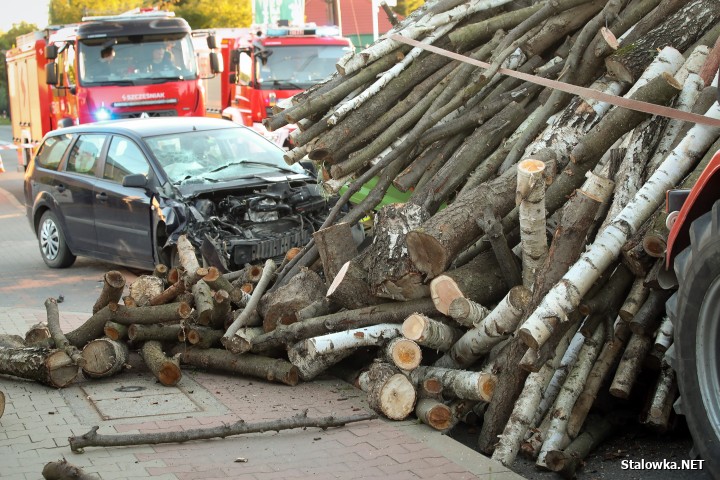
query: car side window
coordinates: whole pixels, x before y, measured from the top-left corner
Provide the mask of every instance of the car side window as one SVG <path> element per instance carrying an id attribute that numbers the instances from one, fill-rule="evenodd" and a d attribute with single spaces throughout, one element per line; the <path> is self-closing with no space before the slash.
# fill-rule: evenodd
<path id="1" fill-rule="evenodd" d="M 56 136 L 48 137 L 38 151 L 35 160 L 36 165 L 42 168 L 53 170 L 57 170 L 66 150 L 72 139 L 72 135 L 66 134 Z"/>
<path id="2" fill-rule="evenodd" d="M 132 141 L 126 138 L 118 136 L 114 136 L 111 141 L 107 156 L 103 173 L 103 178 L 109 180 L 121 183 L 124 176 L 132 174 L 142 174 L 148 177 L 150 169 L 148 162 L 145 156 L 138 146 Z"/>
<path id="3" fill-rule="evenodd" d="M 100 153 L 106 138 L 106 135 L 90 134 L 84 134 L 79 137 L 71 149 L 66 168 L 66 171 L 78 173 L 93 176 L 95 173 L 95 168 L 98 162 Z"/>

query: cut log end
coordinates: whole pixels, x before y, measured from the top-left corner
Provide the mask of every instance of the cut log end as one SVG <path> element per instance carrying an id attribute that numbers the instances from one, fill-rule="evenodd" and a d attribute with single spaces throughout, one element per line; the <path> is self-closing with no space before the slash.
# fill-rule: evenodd
<path id="1" fill-rule="evenodd" d="M 445 269 L 448 264 L 447 252 L 439 242 L 433 237 L 418 231 L 410 231 L 407 235 L 406 239 L 411 260 L 419 271 L 426 274 L 428 278 L 433 278 L 441 274 Z"/>
<path id="2" fill-rule="evenodd" d="M 448 315 L 450 305 L 455 298 L 463 297 L 463 294 L 456 282 L 452 278 L 445 276 L 440 276 L 431 281 L 430 287 L 431 297 L 438 311 L 444 315 Z"/>
<path id="3" fill-rule="evenodd" d="M 421 338 L 426 327 L 426 316 L 418 314 L 411 315 L 403 322 L 401 332 L 404 337 L 410 340 L 416 341 Z"/>
<path id="4" fill-rule="evenodd" d="M 540 160 L 534 159 L 526 159 L 518 163 L 518 171 L 529 174 L 535 174 L 542 173 L 546 167 L 544 162 Z"/>
<path id="5" fill-rule="evenodd" d="M 387 418 L 395 420 L 401 420 L 406 418 L 413 410 L 416 398 L 416 392 L 413 386 L 406 376 L 402 374 L 395 374 L 386 381 L 380 391 L 379 402 L 382 412 Z"/>
<path id="6" fill-rule="evenodd" d="M 642 245 L 645 252 L 652 257 L 658 258 L 662 258 L 666 255 L 667 246 L 666 239 L 659 235 L 647 234 L 642 240 Z"/>
<path id="7" fill-rule="evenodd" d="M 393 345 L 391 355 L 393 363 L 399 368 L 403 370 L 412 370 L 418 367 L 422 360 L 422 352 L 419 346 L 413 340 L 408 339 L 399 338 L 393 341 Z"/>
<path id="8" fill-rule="evenodd" d="M 174 386 L 181 380 L 182 376 L 182 372 L 180 368 L 176 363 L 171 361 L 166 361 L 161 367 L 158 373 L 157 377 L 161 384 L 165 386 Z"/>

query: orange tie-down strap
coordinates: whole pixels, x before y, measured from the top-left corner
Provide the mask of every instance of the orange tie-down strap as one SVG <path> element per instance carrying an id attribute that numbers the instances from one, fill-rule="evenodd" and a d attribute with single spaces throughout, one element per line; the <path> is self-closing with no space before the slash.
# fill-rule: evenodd
<path id="1" fill-rule="evenodd" d="M 595 90 L 512 70 L 501 68 L 497 72 L 502 74 L 575 95 L 611 104 L 620 107 L 679 120 L 715 127 L 720 127 L 720 120 L 702 115 L 683 111 L 673 108 L 609 94 Z M 486 69 L 492 66 L 487 63 L 431 45 L 422 43 L 413 39 L 394 34 L 388 38 L 419 48 Z"/>

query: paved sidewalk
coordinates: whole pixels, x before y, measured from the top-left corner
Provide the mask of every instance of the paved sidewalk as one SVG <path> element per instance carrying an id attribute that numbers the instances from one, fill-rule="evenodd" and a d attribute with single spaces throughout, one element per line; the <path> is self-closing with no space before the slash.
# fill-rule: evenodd
<path id="1" fill-rule="evenodd" d="M 352 424 L 342 428 L 295 430 L 165 445 L 109 448 L 87 448 L 84 454 L 72 454 L 68 444 L 68 436 L 85 434 L 95 424 L 103 434 L 164 431 L 223 425 L 242 419 L 249 422 L 285 418 L 307 410 L 309 416 L 350 415 L 369 410 L 364 400 L 365 394 L 346 383 L 329 377 L 293 387 L 247 378 L 187 370 L 177 387 L 162 387 L 142 366 L 141 361 L 134 361 L 135 367 L 113 378 L 97 381 L 82 381 L 59 391 L 32 382 L 0 377 L 0 390 L 6 394 L 7 406 L 0 422 L 0 477 L 4 479 L 38 479 L 45 463 L 63 458 L 104 479 L 138 478 L 185 479 L 235 478 L 242 479 L 305 478 L 424 478 L 512 480 L 522 478 L 480 454 L 414 420 L 395 422 L 380 419 Z M 0 333 L 21 334 L 32 324 L 45 319 L 45 310 L 0 307 Z M 80 325 L 88 313 L 61 311 L 62 327 L 67 331 Z M 244 457 L 248 462 L 235 462 Z"/>

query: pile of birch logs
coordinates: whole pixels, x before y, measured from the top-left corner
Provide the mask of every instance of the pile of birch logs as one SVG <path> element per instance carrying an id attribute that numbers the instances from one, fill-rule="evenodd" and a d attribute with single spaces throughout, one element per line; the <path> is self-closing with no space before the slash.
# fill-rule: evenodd
<path id="1" fill-rule="evenodd" d="M 314 161 L 324 176 L 323 187 L 341 197 L 311 242 L 278 265 L 271 261 L 228 274 L 202 265 L 185 236 L 178 241 L 179 266 L 160 267 L 126 287 L 120 274 L 109 271 L 90 320 L 71 333 L 60 332 L 56 302 L 47 300 L 48 324 L 32 329 L 36 338 L 0 338 L 0 372 L 62 386 L 72 382 L 80 368 L 89 379 L 118 373 L 126 362 L 129 348 L 136 349 L 163 385 L 174 385 L 181 378 L 181 363 L 293 385 L 331 371 L 366 391 L 371 408 L 392 420 L 413 415 L 433 428 L 450 431 L 459 421 L 481 425 L 477 448 L 509 466 L 520 451 L 537 459 L 538 465 L 573 477 L 584 456 L 618 427 L 602 407 L 613 399 L 654 430 L 671 429 L 677 391 L 672 363 L 672 324 L 664 312 L 673 278 L 664 271 L 666 216 L 662 205 L 666 189 L 691 184 L 719 146 L 720 129 L 618 107 L 593 99 L 577 97 L 503 74 L 505 68 L 591 88 L 606 93 L 720 119 L 713 80 L 720 58 L 716 44 L 720 31 L 720 0 L 560 0 L 532 2 L 503 0 L 429 0 L 376 43 L 339 61 L 337 75 L 295 98 L 265 124 L 271 130 L 292 122 L 298 125 L 286 162 Z M 388 38 L 394 33 L 490 64 L 484 69 Z M 350 228 L 372 212 L 374 221 L 368 241 L 356 244 Z M 411 193 L 408 202 L 377 207 L 390 187 Z M 351 197 L 373 178 L 367 197 L 344 208 Z"/>

